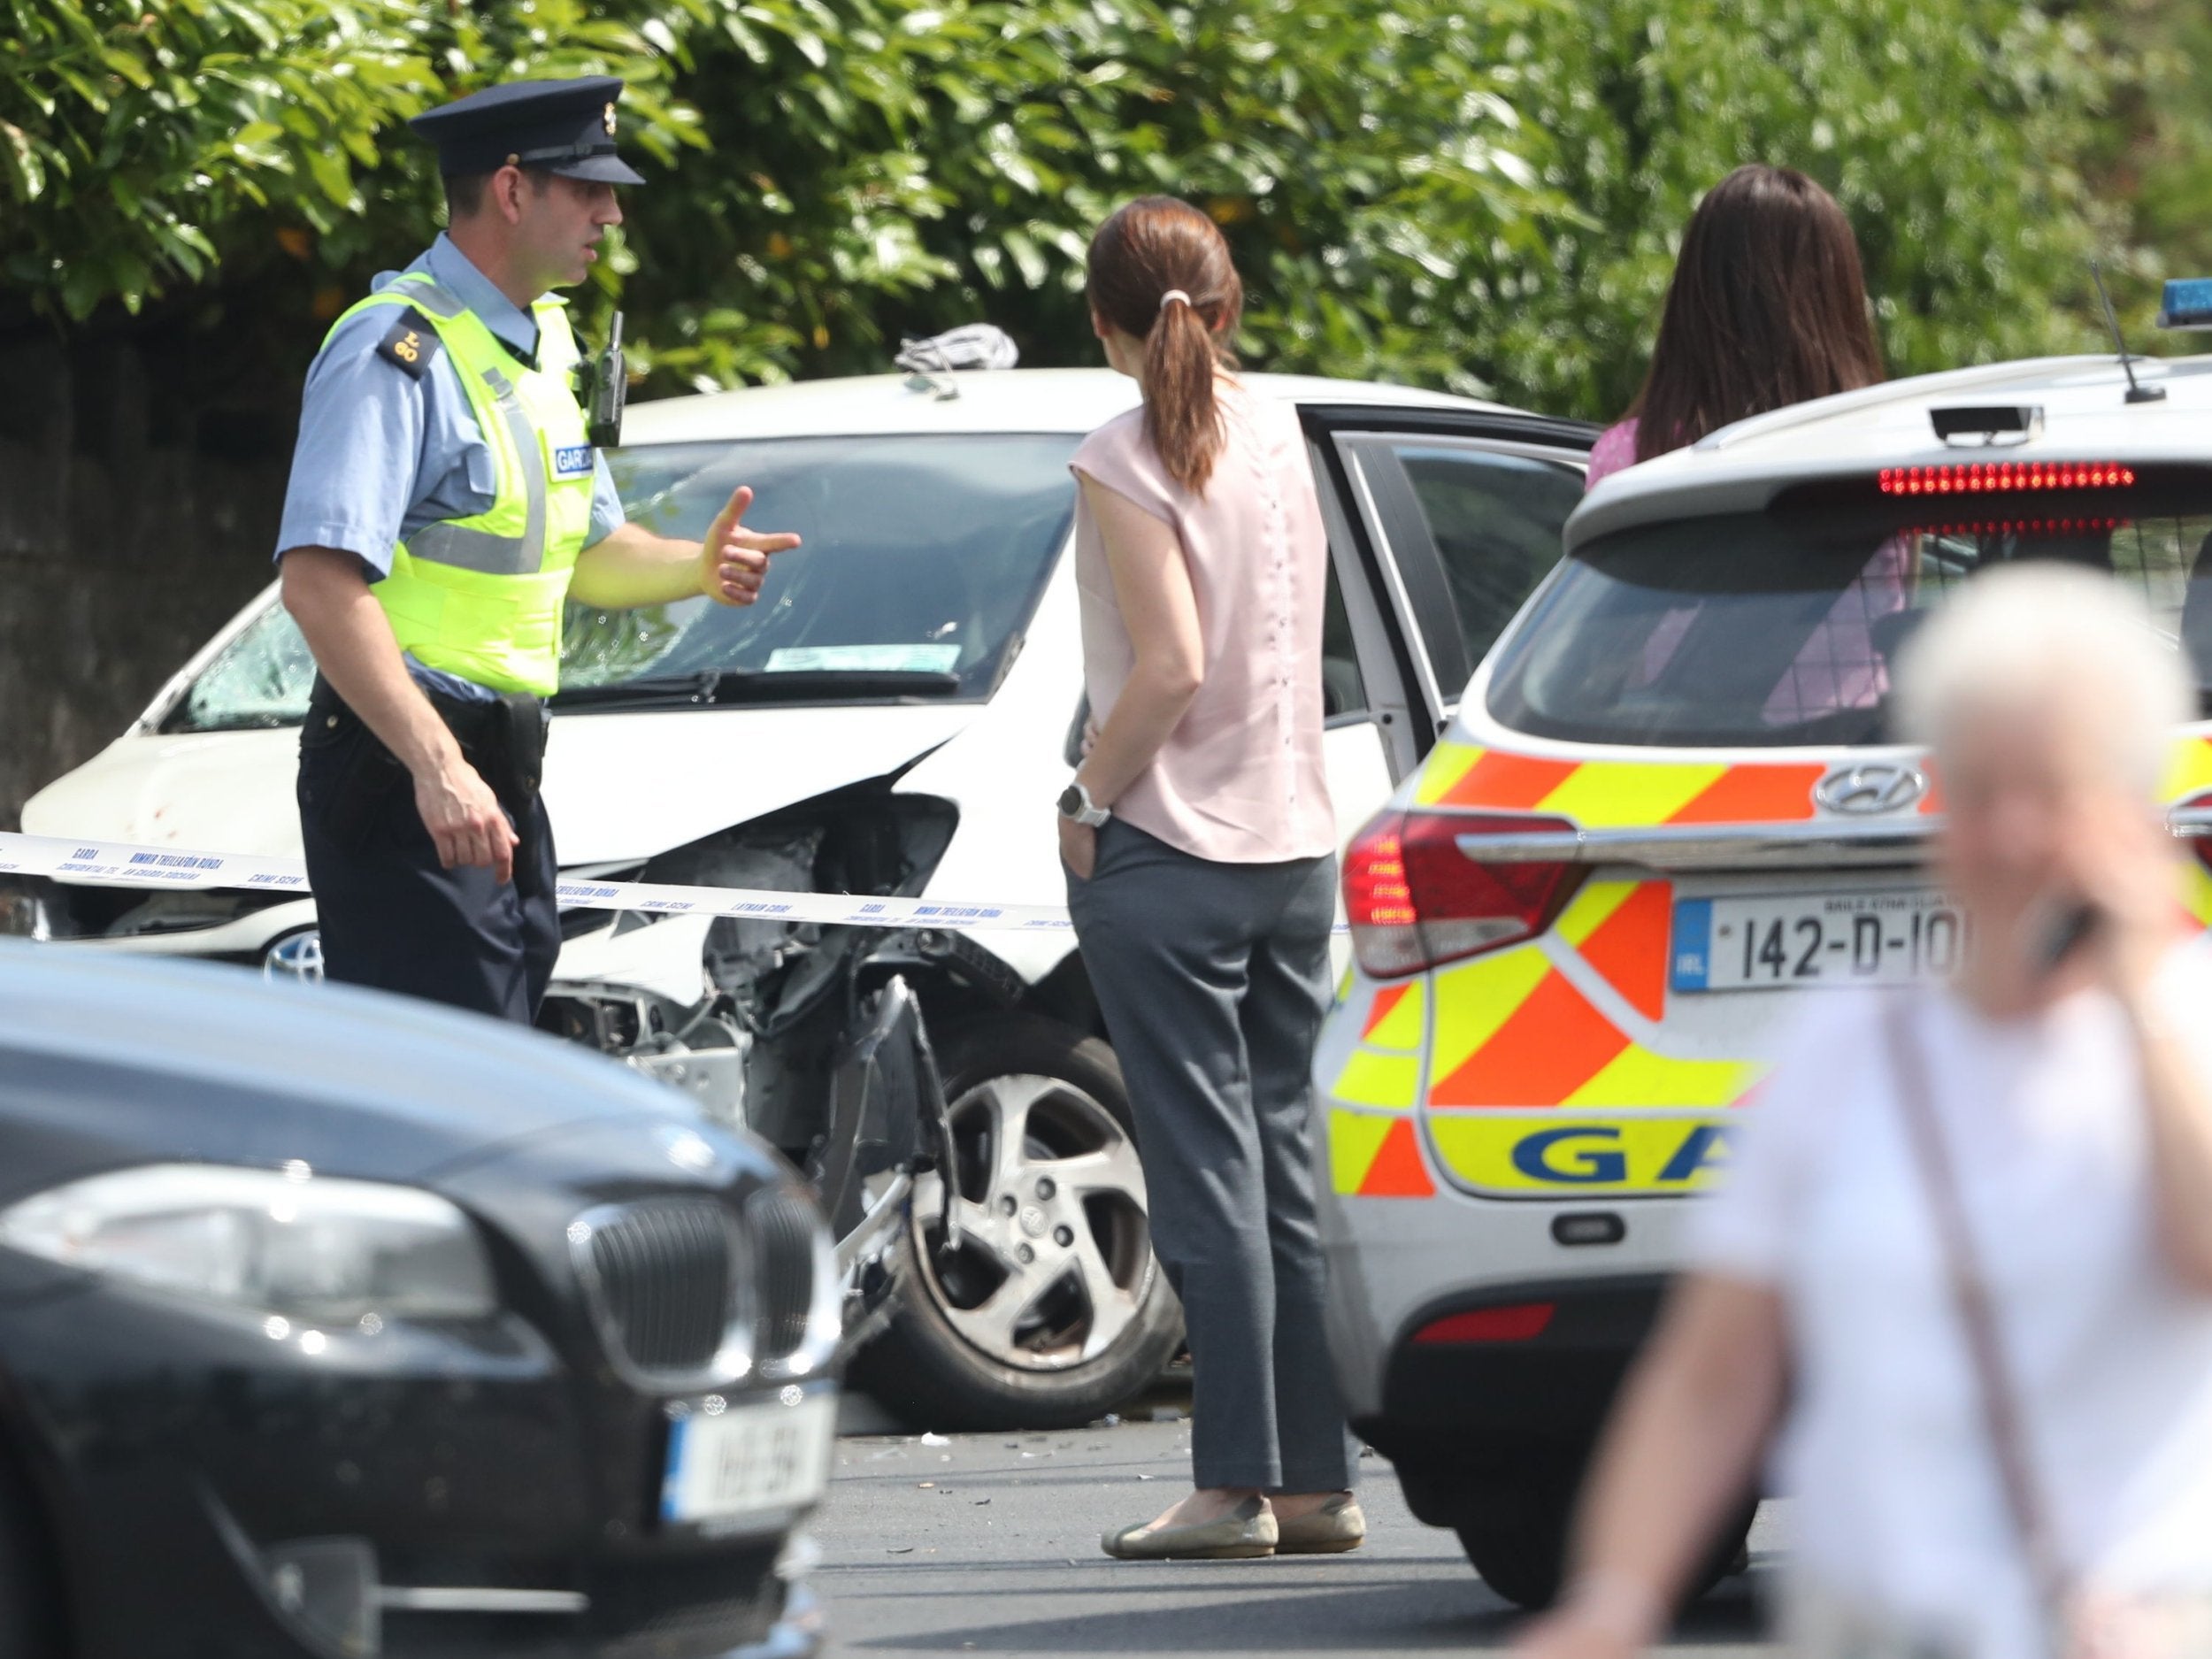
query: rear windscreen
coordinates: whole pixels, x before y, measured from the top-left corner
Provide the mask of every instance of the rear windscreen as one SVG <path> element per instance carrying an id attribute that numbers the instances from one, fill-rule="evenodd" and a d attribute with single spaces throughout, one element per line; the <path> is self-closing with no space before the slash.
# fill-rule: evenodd
<path id="1" fill-rule="evenodd" d="M 1500 649 L 1486 705 L 1494 718 L 1515 731 L 1577 741 L 1662 745 L 1774 746 L 1887 741 L 1892 664 L 1916 627 L 1963 583 L 1996 565 L 2044 559 L 2107 572 L 2141 595 L 2160 628 L 2184 647 L 2201 694 L 2212 686 L 2212 484 L 2181 489 L 2081 492 L 2031 503 L 1907 502 L 1878 508 L 1805 497 L 1781 509 L 1637 526 L 1594 541 L 1570 558 Z"/>

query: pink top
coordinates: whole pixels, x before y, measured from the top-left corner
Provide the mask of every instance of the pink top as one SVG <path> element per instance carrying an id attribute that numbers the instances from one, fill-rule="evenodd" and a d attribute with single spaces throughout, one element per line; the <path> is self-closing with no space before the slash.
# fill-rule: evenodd
<path id="1" fill-rule="evenodd" d="M 1205 657 L 1202 683 L 1193 703 L 1147 772 L 1111 805 L 1116 817 L 1193 856 L 1228 863 L 1273 863 L 1330 854 L 1337 842 L 1324 764 L 1322 637 L 1327 557 L 1325 534 L 1304 437 L 1294 407 L 1220 380 L 1226 442 L 1202 497 L 1172 480 L 1142 431 L 1141 410 L 1132 410 L 1094 432 L 1077 450 L 1071 469 L 1130 500 L 1177 530 L 1194 590 Z M 1079 492 L 1076 555 L 1087 687 L 1094 718 L 1103 723 L 1127 681 L 1135 655 L 1119 611 L 1098 525 Z"/>
<path id="2" fill-rule="evenodd" d="M 1596 441 L 1590 453 L 1586 481 L 1586 491 L 1595 487 L 1601 480 L 1636 464 L 1637 419 L 1631 417 L 1606 429 Z"/>

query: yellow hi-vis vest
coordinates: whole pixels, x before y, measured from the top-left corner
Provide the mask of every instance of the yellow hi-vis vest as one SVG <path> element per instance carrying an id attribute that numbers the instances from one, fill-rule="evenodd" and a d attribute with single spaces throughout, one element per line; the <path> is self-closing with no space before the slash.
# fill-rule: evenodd
<path id="1" fill-rule="evenodd" d="M 594 480 L 593 454 L 571 379 L 578 354 L 562 302 L 548 296 L 532 308 L 539 330 L 538 367 L 526 368 L 501 344 L 482 320 L 424 273 L 409 273 L 351 308 L 339 322 L 373 306 L 411 307 L 428 319 L 460 375 L 480 431 L 497 463 L 495 498 L 481 514 L 426 525 L 396 548 L 389 575 L 372 586 L 402 648 L 421 663 L 495 690 L 551 695 L 557 687 L 565 601 L 575 563 L 589 535 Z"/>

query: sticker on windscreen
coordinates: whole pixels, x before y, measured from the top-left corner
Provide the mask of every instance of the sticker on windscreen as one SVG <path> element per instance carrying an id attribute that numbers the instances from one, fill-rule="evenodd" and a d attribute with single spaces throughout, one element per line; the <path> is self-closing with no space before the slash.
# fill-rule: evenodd
<path id="1" fill-rule="evenodd" d="M 956 643 L 876 643 L 855 645 L 780 648 L 771 652 L 764 667 L 769 672 L 832 672 L 945 673 L 956 671 L 962 648 Z"/>

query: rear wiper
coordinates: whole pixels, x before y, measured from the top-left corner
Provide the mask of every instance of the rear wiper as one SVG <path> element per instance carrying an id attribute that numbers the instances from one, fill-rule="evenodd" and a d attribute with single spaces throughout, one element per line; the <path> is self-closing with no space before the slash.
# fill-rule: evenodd
<path id="1" fill-rule="evenodd" d="M 688 675 L 640 679 L 598 686 L 578 687 L 559 692 L 552 701 L 556 709 L 619 705 L 657 706 L 687 703 L 710 706 L 837 697 L 934 698 L 956 695 L 962 687 L 959 675 L 946 672 L 894 670 L 833 669 L 795 671 L 719 670 Z"/>

